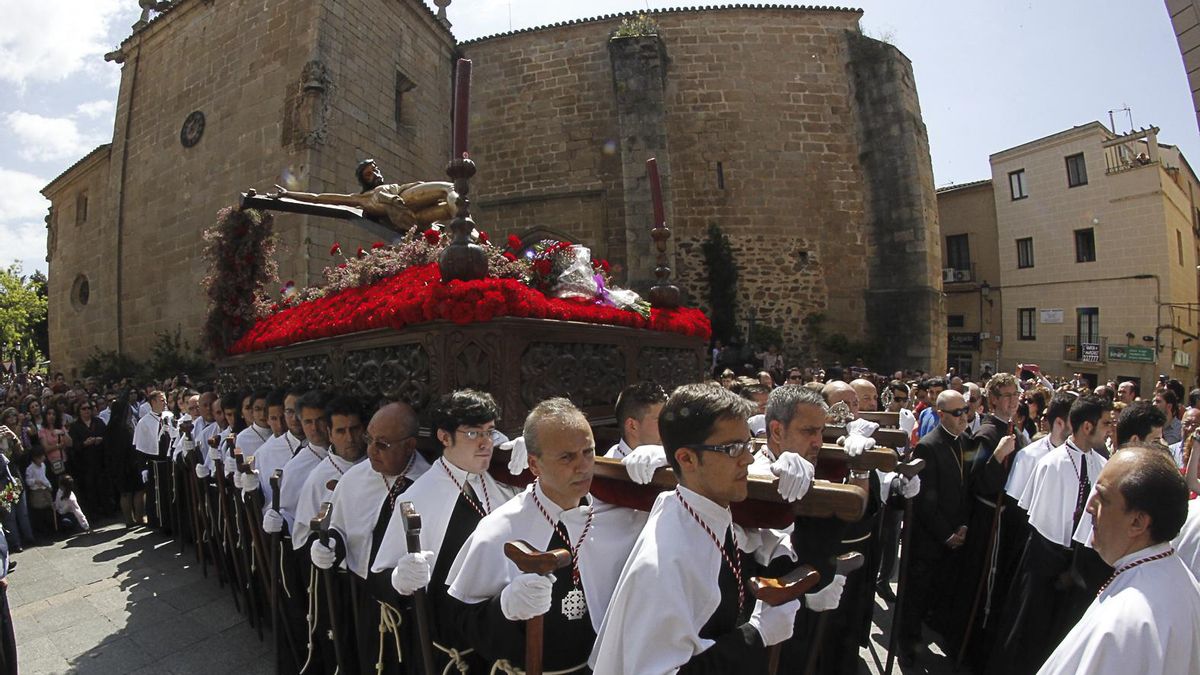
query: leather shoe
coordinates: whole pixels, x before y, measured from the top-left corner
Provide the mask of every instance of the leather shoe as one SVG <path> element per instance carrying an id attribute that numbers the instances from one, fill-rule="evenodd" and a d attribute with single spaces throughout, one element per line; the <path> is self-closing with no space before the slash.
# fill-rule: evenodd
<path id="1" fill-rule="evenodd" d="M 896 596 L 892 590 L 889 583 L 885 582 L 879 582 L 876 587 L 877 594 L 884 600 L 889 603 L 895 603 L 897 600 Z"/>

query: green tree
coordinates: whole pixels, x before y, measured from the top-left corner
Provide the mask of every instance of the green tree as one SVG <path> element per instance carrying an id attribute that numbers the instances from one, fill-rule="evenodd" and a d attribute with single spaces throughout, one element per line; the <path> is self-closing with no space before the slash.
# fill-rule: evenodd
<path id="1" fill-rule="evenodd" d="M 5 269 L 0 269 L 0 346 L 3 350 L 4 361 L 10 360 L 15 355 L 25 369 L 32 367 L 45 357 L 48 345 L 40 344 L 38 338 L 39 327 L 45 327 L 47 312 L 47 302 L 44 290 L 44 275 L 37 280 L 24 276 L 20 264 L 14 264 Z"/>
<path id="2" fill-rule="evenodd" d="M 736 336 L 737 287 L 738 271 L 734 259 L 730 240 L 716 224 L 710 224 L 706 238 L 701 245 L 707 271 L 711 312 L 711 320 L 714 338 L 722 340 L 727 344 Z"/>

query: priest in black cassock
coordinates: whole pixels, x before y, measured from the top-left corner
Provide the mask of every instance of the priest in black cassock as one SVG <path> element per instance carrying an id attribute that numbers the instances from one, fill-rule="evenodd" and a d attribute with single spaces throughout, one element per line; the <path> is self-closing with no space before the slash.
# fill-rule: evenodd
<path id="1" fill-rule="evenodd" d="M 594 465 L 595 445 L 590 425 L 582 413 L 567 399 L 555 398 L 540 402 L 528 415 L 523 431 L 530 469 L 538 479 L 520 494 L 482 519 L 459 553 L 447 578 L 455 620 L 475 651 L 506 673 L 513 667 L 525 668 L 525 620 L 544 615 L 544 667 L 552 673 L 585 672 L 599 626 L 621 570 L 645 519 L 632 510 L 596 502 L 589 493 Z M 543 551 L 561 548 L 571 552 L 573 564 L 547 577 L 523 573 L 504 555 L 504 543 L 520 539 Z"/>
<path id="2" fill-rule="evenodd" d="M 789 540 L 772 531 L 746 531 L 733 523 L 729 504 L 747 498 L 747 471 L 753 460 L 751 432 L 746 420 L 754 411 L 751 403 L 725 389 L 705 384 L 682 385 L 672 393 L 661 413 L 659 427 L 667 457 L 680 482 L 677 490 L 660 493 L 623 569 L 600 628 L 590 662 L 596 673 L 758 673 L 766 671 L 766 647 L 790 638 L 799 600 L 774 608 L 755 601 L 744 584 L 779 555 L 784 567 L 795 566 Z M 766 568 L 766 577 L 783 570 Z M 795 664 L 785 664 L 788 673 Z"/>
<path id="3" fill-rule="evenodd" d="M 948 649 L 957 656 L 967 634 L 970 634 L 967 654 L 961 658 L 980 670 L 986 659 L 986 648 L 990 641 L 987 631 L 993 631 L 1003 594 L 996 584 L 997 574 L 1003 566 L 1002 560 L 1016 560 L 1020 555 L 1012 553 L 1024 543 L 1014 539 L 996 518 L 996 506 L 1007 498 L 1004 491 L 1009 474 L 1011 454 L 1020 449 L 1011 422 L 1019 404 L 1019 389 L 1017 379 L 1010 373 L 1000 373 L 990 378 L 985 387 L 990 412 L 982 415 L 980 427 L 971 440 L 973 447 L 964 448 L 969 453 L 974 452 L 967 475 L 969 517 L 967 537 L 959 553 L 961 574 L 945 628 Z"/>
<path id="4" fill-rule="evenodd" d="M 382 407 L 371 419 L 364 437 L 369 461 L 356 464 L 344 473 L 333 493 L 330 535 L 336 551 L 334 565 L 343 564 L 352 573 L 351 582 L 355 621 L 355 638 L 361 673 L 405 673 L 402 662 L 414 673 L 419 650 L 413 643 L 404 644 L 400 626 L 413 624 L 410 603 L 395 593 L 388 574 L 369 572 L 402 492 L 429 468 L 429 462 L 415 449 L 420 420 L 409 404 L 396 402 Z"/>
<path id="5" fill-rule="evenodd" d="M 895 618 L 899 625 L 899 656 L 902 666 L 912 665 L 922 644 L 922 622 L 928 619 L 931 627 L 945 635 L 947 628 L 943 619 L 955 591 L 954 576 L 958 567 L 960 550 L 969 535 L 967 524 L 967 492 L 963 445 L 969 407 L 964 397 L 954 390 L 946 390 L 939 395 L 935 403 L 939 419 L 939 425 L 920 439 L 912 455 L 927 462 L 922 474 L 922 486 L 914 501 L 914 520 L 910 548 L 904 555 L 910 556 L 907 585 L 900 591 L 904 594 L 901 615 Z"/>
<path id="6" fill-rule="evenodd" d="M 403 518 L 392 518 L 370 570 L 375 573 L 390 572 L 393 588 L 402 595 L 409 595 L 426 586 L 429 600 L 431 635 L 437 672 L 451 666 L 476 672 L 486 671 L 485 660 L 470 647 L 467 638 L 455 622 L 446 580 L 451 566 L 463 545 L 483 518 L 513 497 L 513 489 L 499 484 L 487 473 L 493 450 L 493 434 L 500 411 L 490 394 L 465 388 L 445 395 L 433 406 L 430 422 L 443 449 L 442 454 L 422 476 L 400 496 L 399 501 L 411 501 L 421 517 L 420 552 L 408 552 Z"/>

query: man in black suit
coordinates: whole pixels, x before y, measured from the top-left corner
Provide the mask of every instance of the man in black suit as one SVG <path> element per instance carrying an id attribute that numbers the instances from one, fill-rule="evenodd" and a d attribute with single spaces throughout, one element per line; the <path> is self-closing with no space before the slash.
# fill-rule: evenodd
<path id="1" fill-rule="evenodd" d="M 896 618 L 899 623 L 899 653 L 902 666 L 911 664 L 921 641 L 921 624 L 929 612 L 937 612 L 946 606 L 947 595 L 954 587 L 951 578 L 955 553 L 966 541 L 967 533 L 966 473 L 964 468 L 963 445 L 969 407 L 962 394 L 953 390 L 944 390 L 935 401 L 940 420 L 939 425 L 921 439 L 914 449 L 914 457 L 926 460 L 927 464 L 921 475 L 923 487 L 914 500 L 915 520 L 910 550 L 903 553 L 911 557 L 902 615 Z"/>

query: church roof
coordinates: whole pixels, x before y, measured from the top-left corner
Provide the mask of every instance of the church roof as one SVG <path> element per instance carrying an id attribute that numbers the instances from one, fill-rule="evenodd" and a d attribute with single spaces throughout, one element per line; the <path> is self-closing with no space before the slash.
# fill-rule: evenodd
<path id="1" fill-rule="evenodd" d="M 106 143 L 97 147 L 74 163 L 49 182 L 42 188 L 41 193 L 44 195 L 57 183 L 65 178 L 79 167 L 94 157 L 103 152 L 108 152 L 112 143 Z"/>
<path id="2" fill-rule="evenodd" d="M 739 3 L 722 5 L 667 8 L 647 10 L 637 10 L 558 22 L 540 26 L 518 29 L 476 38 L 458 43 L 463 46 L 497 38 L 566 26 L 636 17 L 640 15 L 652 16 L 656 15 L 710 11 L 739 10 L 778 10 L 840 12 L 862 15 L 864 10 L 847 7 L 796 5 L 771 5 L 765 4 Z"/>

